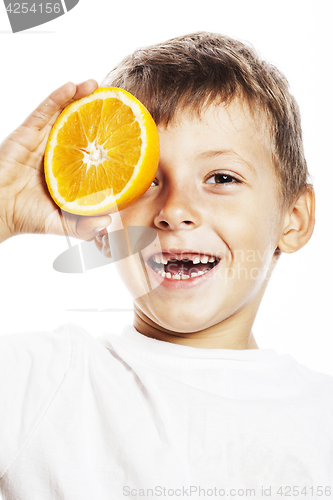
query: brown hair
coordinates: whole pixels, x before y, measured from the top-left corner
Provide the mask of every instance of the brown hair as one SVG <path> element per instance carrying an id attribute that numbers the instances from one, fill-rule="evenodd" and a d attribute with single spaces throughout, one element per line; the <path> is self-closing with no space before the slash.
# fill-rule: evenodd
<path id="1" fill-rule="evenodd" d="M 107 75 L 101 86 L 114 86 L 123 88 L 133 94 L 147 107 L 157 124 L 167 125 L 179 109 L 190 108 L 199 113 L 204 106 L 217 102 L 228 104 L 234 97 L 239 96 L 246 100 L 251 110 L 258 109 L 268 118 L 272 148 L 272 158 L 275 166 L 284 208 L 294 201 L 307 184 L 308 172 L 303 149 L 301 123 L 299 109 L 294 97 L 290 94 L 288 82 L 282 73 L 273 65 L 261 59 L 254 49 L 235 39 L 220 34 L 199 32 L 172 39 L 163 43 L 139 49 L 125 59 Z"/>

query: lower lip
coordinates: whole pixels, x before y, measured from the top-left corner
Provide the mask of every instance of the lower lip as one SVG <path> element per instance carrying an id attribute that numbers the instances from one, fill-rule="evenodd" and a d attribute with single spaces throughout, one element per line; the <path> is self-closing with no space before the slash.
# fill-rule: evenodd
<path id="1" fill-rule="evenodd" d="M 159 285 L 169 289 L 175 290 L 182 289 L 189 289 L 194 287 L 199 286 L 204 283 L 211 278 L 215 274 L 216 270 L 219 266 L 221 261 L 216 265 L 209 271 L 202 275 L 191 278 L 183 279 L 175 279 L 163 277 L 152 269 L 148 263 L 146 263 L 146 266 L 153 288 L 157 286 L 154 284 L 158 281 Z"/>

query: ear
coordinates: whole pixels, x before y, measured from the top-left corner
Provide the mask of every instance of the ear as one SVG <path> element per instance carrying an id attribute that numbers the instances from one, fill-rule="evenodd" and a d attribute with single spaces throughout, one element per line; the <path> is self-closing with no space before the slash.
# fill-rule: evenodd
<path id="1" fill-rule="evenodd" d="M 308 184 L 296 201 L 288 210 L 284 218 L 283 233 L 280 239 L 278 247 L 281 251 L 287 253 L 292 253 L 298 250 L 308 242 L 314 230 L 315 218 L 315 196 L 313 187 Z"/>

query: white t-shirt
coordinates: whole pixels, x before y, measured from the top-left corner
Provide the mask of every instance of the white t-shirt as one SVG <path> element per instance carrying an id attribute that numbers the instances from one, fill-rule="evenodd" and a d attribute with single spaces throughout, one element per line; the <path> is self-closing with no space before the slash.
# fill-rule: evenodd
<path id="1" fill-rule="evenodd" d="M 120 335 L 106 334 L 96 340 L 79 326 L 67 325 L 51 333 L 28 333 L 0 337 L 0 488 L 4 500 L 104 500 L 174 498 L 264 498 L 333 499 L 333 377 L 306 368 L 289 355 L 279 355 L 272 349 L 237 350 L 196 348 L 168 343 L 143 336 L 131 326 L 126 326 Z"/>

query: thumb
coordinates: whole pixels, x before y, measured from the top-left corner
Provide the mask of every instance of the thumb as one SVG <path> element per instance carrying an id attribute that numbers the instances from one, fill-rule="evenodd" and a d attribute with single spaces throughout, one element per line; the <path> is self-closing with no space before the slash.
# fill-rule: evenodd
<path id="1" fill-rule="evenodd" d="M 110 225 L 112 219 L 110 215 L 104 215 L 100 216 L 79 216 L 76 226 L 77 237 L 84 240 L 91 241 L 96 238 L 100 232 L 104 234 L 106 231 L 106 227 Z"/>
<path id="2" fill-rule="evenodd" d="M 110 215 L 88 216 L 80 216 L 66 212 L 58 208 L 49 215 L 45 223 L 45 233 L 72 237 L 88 241 L 92 241 L 103 229 L 110 225 L 112 220 Z"/>

